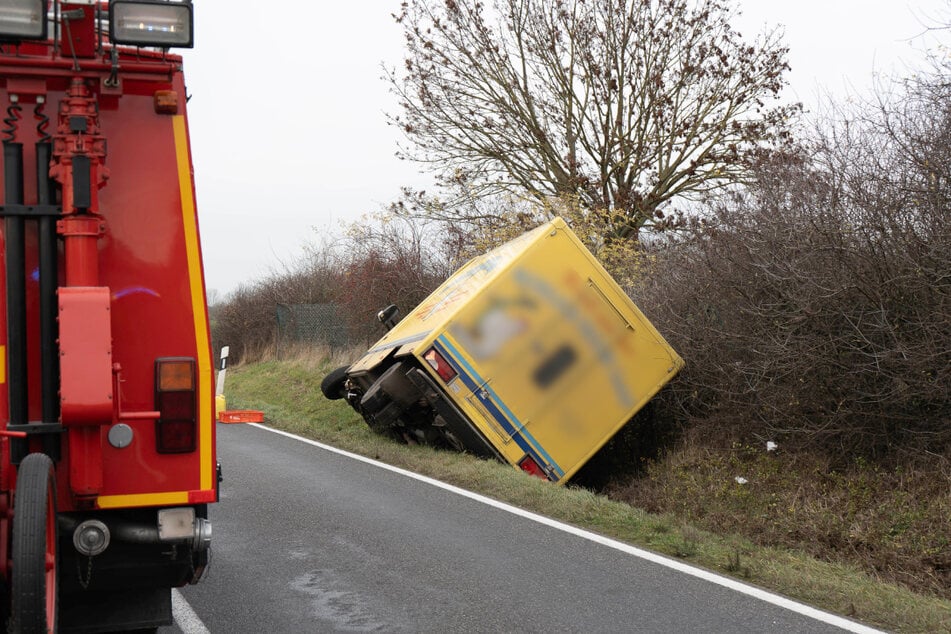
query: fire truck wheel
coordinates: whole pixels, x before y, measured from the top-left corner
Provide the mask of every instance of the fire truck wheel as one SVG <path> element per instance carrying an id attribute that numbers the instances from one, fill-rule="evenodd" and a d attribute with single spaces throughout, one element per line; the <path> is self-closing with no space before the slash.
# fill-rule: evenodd
<path id="1" fill-rule="evenodd" d="M 10 632 L 56 632 L 58 603 L 57 580 L 57 547 L 55 478 L 51 459 L 44 454 L 33 453 L 27 456 L 18 467 L 15 493 L 12 544 L 12 604 Z"/>
<path id="2" fill-rule="evenodd" d="M 349 366 L 344 366 L 335 369 L 326 375 L 322 381 L 320 387 L 321 391 L 326 398 L 332 400 L 336 400 L 344 397 L 345 395 L 343 390 L 345 382 L 347 378 L 347 370 Z"/>

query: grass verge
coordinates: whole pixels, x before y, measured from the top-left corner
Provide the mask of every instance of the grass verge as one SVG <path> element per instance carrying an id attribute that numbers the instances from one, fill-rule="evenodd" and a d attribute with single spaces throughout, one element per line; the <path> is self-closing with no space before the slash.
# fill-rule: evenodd
<path id="1" fill-rule="evenodd" d="M 897 632 L 951 632 L 951 600 L 918 594 L 896 584 L 881 582 L 852 564 L 824 562 L 796 549 L 762 546 L 736 534 L 716 534 L 687 523 L 674 514 L 651 514 L 630 505 L 578 487 L 558 487 L 524 475 L 510 467 L 470 456 L 416 446 L 404 446 L 372 434 L 360 417 L 342 401 L 328 402 L 319 391 L 319 382 L 328 369 L 327 362 L 306 354 L 293 360 L 259 362 L 230 369 L 226 391 L 229 408 L 251 408 L 263 410 L 268 425 L 435 478 L 547 516 L 741 580 L 834 613 Z"/>

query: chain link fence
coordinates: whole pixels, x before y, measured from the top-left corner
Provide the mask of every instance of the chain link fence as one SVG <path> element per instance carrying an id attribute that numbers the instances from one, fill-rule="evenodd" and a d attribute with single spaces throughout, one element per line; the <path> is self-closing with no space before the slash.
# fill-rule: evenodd
<path id="1" fill-rule="evenodd" d="M 332 349 L 343 348 L 351 344 L 345 322 L 342 318 L 339 307 L 334 304 L 279 304 L 276 306 L 277 342 L 279 352 L 288 345 L 302 343 L 327 346 Z"/>

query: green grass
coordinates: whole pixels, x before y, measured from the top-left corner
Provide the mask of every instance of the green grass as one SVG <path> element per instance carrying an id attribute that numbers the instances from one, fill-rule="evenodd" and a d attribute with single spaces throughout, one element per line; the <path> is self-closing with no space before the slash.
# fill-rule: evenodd
<path id="1" fill-rule="evenodd" d="M 229 409 L 250 408 L 263 410 L 268 425 L 426 475 L 538 513 L 744 581 L 834 613 L 897 632 L 951 632 L 951 600 L 917 594 L 899 585 L 880 582 L 854 565 L 824 562 L 791 548 L 764 547 L 736 534 L 715 534 L 687 523 L 674 514 L 651 514 L 630 505 L 581 488 L 556 486 L 527 476 L 506 465 L 469 456 L 417 446 L 405 446 L 372 434 L 359 416 L 342 401 L 327 401 L 319 391 L 319 382 L 329 368 L 325 362 L 306 356 L 286 361 L 266 361 L 229 369 L 226 390 Z"/>

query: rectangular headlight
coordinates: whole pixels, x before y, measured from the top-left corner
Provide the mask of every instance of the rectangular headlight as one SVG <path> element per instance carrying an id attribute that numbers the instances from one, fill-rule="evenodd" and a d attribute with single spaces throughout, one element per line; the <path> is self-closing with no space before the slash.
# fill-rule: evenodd
<path id="1" fill-rule="evenodd" d="M 110 35 L 112 43 L 165 48 L 173 47 L 188 48 L 193 47 L 193 9 L 190 1 L 146 0 L 111 0 L 110 5 Z"/>
<path id="2" fill-rule="evenodd" d="M 46 14 L 47 0 L 4 0 L 0 6 L 0 40 L 46 39 L 47 30 L 46 23 Z"/>

